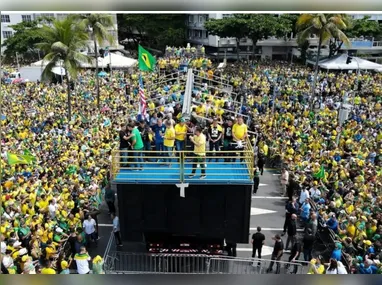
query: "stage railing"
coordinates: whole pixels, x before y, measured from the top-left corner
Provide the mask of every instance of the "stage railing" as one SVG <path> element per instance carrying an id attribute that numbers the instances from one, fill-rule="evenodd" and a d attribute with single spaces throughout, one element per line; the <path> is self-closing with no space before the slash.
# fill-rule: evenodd
<path id="1" fill-rule="evenodd" d="M 202 175 L 200 170 L 205 169 L 207 177 L 204 180 L 225 181 L 235 182 L 244 180 L 253 179 L 254 157 L 253 148 L 248 138 L 243 144 L 244 149 L 236 149 L 237 145 L 232 144 L 229 151 L 205 151 L 205 156 L 200 156 L 191 151 L 162 151 L 158 152 L 154 151 L 120 150 L 113 150 L 111 171 L 112 179 L 121 179 L 125 182 L 139 181 L 142 182 L 155 180 L 156 177 L 161 183 L 170 182 L 190 182 L 191 178 L 189 177 L 194 167 L 197 175 Z"/>

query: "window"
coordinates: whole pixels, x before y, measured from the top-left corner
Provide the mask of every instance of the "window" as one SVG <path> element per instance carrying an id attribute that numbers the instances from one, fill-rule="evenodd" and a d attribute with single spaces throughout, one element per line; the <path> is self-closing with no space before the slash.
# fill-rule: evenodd
<path id="1" fill-rule="evenodd" d="M 12 31 L 3 31 L 3 38 L 6 39 L 12 36 L 13 35 Z"/>
<path id="2" fill-rule="evenodd" d="M 27 22 L 31 22 L 32 20 L 32 19 L 31 15 L 22 15 L 22 21 Z"/>
<path id="3" fill-rule="evenodd" d="M 193 15 L 189 15 L 189 23 L 192 23 L 193 21 L 194 16 Z"/>
<path id="4" fill-rule="evenodd" d="M 41 13 L 40 15 L 43 17 L 54 17 L 54 13 Z"/>
<path id="5" fill-rule="evenodd" d="M 10 16 L 8 15 L 1 15 L 1 22 L 4 23 L 9 23 L 10 21 Z"/>
<path id="6" fill-rule="evenodd" d="M 199 17 L 199 23 L 202 23 L 203 22 L 203 18 L 204 18 L 201 14 Z"/>
<path id="7" fill-rule="evenodd" d="M 191 38 L 192 36 L 192 30 L 188 30 L 188 37 Z"/>

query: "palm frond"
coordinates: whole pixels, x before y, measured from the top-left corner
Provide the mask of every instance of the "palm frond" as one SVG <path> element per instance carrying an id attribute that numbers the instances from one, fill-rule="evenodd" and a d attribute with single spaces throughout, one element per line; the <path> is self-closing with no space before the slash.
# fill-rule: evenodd
<path id="1" fill-rule="evenodd" d="M 311 34 L 316 34 L 317 30 L 315 29 L 313 25 L 308 27 L 307 28 L 299 33 L 298 34 L 298 42 L 300 43 L 304 42 L 304 41 L 309 39 Z"/>
<path id="2" fill-rule="evenodd" d="M 52 52 L 54 52 L 62 54 L 63 56 L 67 54 L 69 49 L 70 48 L 61 42 L 56 42 L 52 44 L 51 48 Z"/>
<path id="3" fill-rule="evenodd" d="M 330 18 L 329 21 L 333 23 L 340 29 L 346 29 L 347 27 L 347 26 L 344 21 L 340 16 L 334 16 Z"/>
<path id="4" fill-rule="evenodd" d="M 317 19 L 318 17 L 320 21 L 322 26 L 326 25 L 327 23 L 327 18 L 325 14 L 319 13 L 321 14 L 317 14 Z"/>
<path id="5" fill-rule="evenodd" d="M 351 45 L 351 44 L 349 39 L 343 31 L 339 30 L 338 30 L 337 34 L 337 38 L 341 41 L 342 41 L 345 46 L 349 48 Z"/>
<path id="6" fill-rule="evenodd" d="M 301 14 L 297 20 L 296 24 L 298 27 L 301 26 L 305 26 L 311 23 L 311 22 L 314 17 L 314 15 L 310 14 L 302 14 L 302 16 Z"/>
<path id="7" fill-rule="evenodd" d="M 44 68 L 43 73 L 42 71 L 41 77 L 43 81 L 48 80 L 50 80 L 52 76 L 52 67 L 53 69 L 56 65 L 59 59 L 59 57 L 57 56 L 53 56 L 48 63 Z M 44 61 L 46 58 L 47 57 L 44 57 Z"/>

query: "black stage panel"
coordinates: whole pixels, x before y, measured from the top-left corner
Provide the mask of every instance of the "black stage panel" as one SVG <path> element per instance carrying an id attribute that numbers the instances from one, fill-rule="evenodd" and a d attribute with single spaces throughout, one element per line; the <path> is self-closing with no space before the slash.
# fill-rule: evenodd
<path id="1" fill-rule="evenodd" d="M 160 233 L 178 236 L 194 236 L 198 238 L 224 238 L 241 243 L 248 243 L 251 200 L 251 185 L 190 185 L 185 191 L 185 198 L 180 197 L 180 190 L 174 185 L 164 185 L 118 184 L 117 188 L 122 239 L 126 241 L 143 241 L 144 233 Z"/>

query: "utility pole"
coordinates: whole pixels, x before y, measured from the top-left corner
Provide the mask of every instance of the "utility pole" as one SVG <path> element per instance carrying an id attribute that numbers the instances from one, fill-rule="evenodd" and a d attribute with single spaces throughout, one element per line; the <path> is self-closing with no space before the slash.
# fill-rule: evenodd
<path id="1" fill-rule="evenodd" d="M 18 52 L 16 52 L 16 56 L 17 66 L 18 71 L 20 71 L 20 68 L 18 56 Z"/>
<path id="2" fill-rule="evenodd" d="M 342 127 L 343 123 L 348 119 L 349 111 L 348 98 L 348 94 L 345 94 L 345 95 L 342 102 L 341 101 L 341 106 L 338 114 L 338 118 L 339 124 L 337 130 L 336 129 L 337 133 L 336 142 L 337 146 L 339 145 L 340 137 L 341 137 Z"/>

